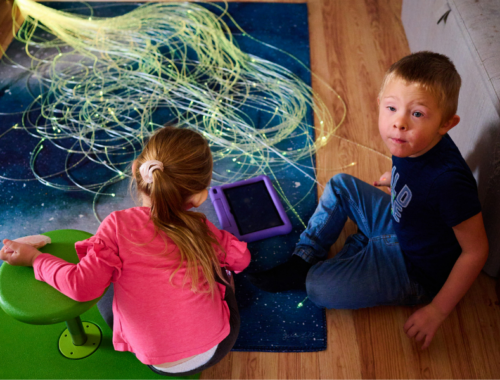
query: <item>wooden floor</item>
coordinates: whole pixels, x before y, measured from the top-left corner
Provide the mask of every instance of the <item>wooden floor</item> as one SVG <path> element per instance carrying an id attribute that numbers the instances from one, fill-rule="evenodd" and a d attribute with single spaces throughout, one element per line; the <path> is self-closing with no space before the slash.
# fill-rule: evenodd
<path id="1" fill-rule="evenodd" d="M 331 310 L 327 311 L 328 331 L 328 350 L 316 353 L 283 353 L 233 352 L 217 365 L 201 374 L 201 379 L 270 379 L 279 378 L 294 379 L 341 378 L 500 378 L 500 305 L 495 292 L 495 280 L 482 273 L 470 290 L 438 331 L 429 349 L 421 352 L 416 343 L 406 337 L 402 328 L 406 320 L 416 308 L 406 307 L 380 307 L 357 310 Z M 342 139 L 334 138 L 317 154 L 318 176 L 321 185 L 353 161 L 356 165 L 342 170 L 370 183 L 391 166 L 387 151 L 378 135 L 376 98 L 383 73 L 393 62 L 410 53 L 400 18 L 402 0 L 274 0 L 274 2 L 308 2 L 312 71 L 337 91 L 347 104 L 347 118 L 337 134 Z M 6 1 L 0 0 L 0 45 L 5 46 L 10 42 Z M 313 79 L 313 85 L 334 114 L 338 114 L 338 101 L 319 80 Z M 332 249 L 331 254 L 336 253 L 349 233 L 355 232 L 352 223 L 347 225 L 342 237 Z"/>

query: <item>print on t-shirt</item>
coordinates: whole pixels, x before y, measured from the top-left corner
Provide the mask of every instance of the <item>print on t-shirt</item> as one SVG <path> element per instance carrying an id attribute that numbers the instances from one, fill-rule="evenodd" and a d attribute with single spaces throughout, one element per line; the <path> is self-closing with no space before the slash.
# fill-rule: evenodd
<path id="1" fill-rule="evenodd" d="M 391 183 L 391 204 L 392 210 L 391 210 L 394 220 L 399 223 L 401 219 L 403 210 L 405 208 L 410 204 L 412 197 L 412 193 L 409 187 L 406 185 L 399 191 L 399 195 L 396 191 L 396 185 L 398 181 L 400 176 L 396 171 L 396 166 L 393 166 L 392 170 Z"/>

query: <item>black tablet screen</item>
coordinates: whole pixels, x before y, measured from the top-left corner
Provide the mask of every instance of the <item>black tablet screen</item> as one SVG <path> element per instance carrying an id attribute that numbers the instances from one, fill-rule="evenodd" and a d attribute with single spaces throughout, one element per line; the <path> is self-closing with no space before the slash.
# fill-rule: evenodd
<path id="1" fill-rule="evenodd" d="M 264 180 L 249 184 L 223 190 L 236 222 L 241 235 L 245 235 L 251 233 L 283 225 L 284 224 L 265 185 Z"/>

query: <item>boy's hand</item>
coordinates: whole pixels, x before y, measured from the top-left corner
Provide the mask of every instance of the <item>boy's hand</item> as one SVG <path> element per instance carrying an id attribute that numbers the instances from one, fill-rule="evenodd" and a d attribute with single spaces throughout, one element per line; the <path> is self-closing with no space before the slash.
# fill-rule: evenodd
<path id="1" fill-rule="evenodd" d="M 424 342 L 421 347 L 422 350 L 426 349 L 430 344 L 437 330 L 443 321 L 446 319 L 447 315 L 445 315 L 432 303 L 418 310 L 410 316 L 404 326 L 404 330 L 409 338 L 415 338 L 417 342 L 424 340 Z"/>
<path id="2" fill-rule="evenodd" d="M 376 186 L 385 186 L 390 187 L 391 183 L 391 176 L 392 176 L 391 172 L 385 172 L 380 178 L 379 180 L 374 182 L 373 185 Z"/>
<path id="3" fill-rule="evenodd" d="M 6 239 L 3 240 L 4 247 L 0 251 L 0 259 L 6 262 L 11 265 L 18 266 L 33 266 L 33 262 L 42 252 L 38 251 L 37 249 L 30 245 L 17 242 Z"/>

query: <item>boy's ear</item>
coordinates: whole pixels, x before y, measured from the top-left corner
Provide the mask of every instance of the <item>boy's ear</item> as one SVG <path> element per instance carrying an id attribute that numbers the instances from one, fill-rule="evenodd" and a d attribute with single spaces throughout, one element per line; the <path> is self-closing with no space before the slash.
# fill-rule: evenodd
<path id="1" fill-rule="evenodd" d="M 447 121 L 444 125 L 440 127 L 439 133 L 444 136 L 447 133 L 460 122 L 460 117 L 457 115 L 455 115 Z"/>
<path id="2" fill-rule="evenodd" d="M 135 173 L 137 164 L 137 160 L 134 160 L 132 164 L 132 173 Z"/>
<path id="3" fill-rule="evenodd" d="M 209 190 L 205 189 L 204 190 L 198 193 L 193 195 L 188 199 L 187 203 L 193 206 L 194 207 L 198 207 L 205 202 L 208 196 L 208 191 Z"/>

